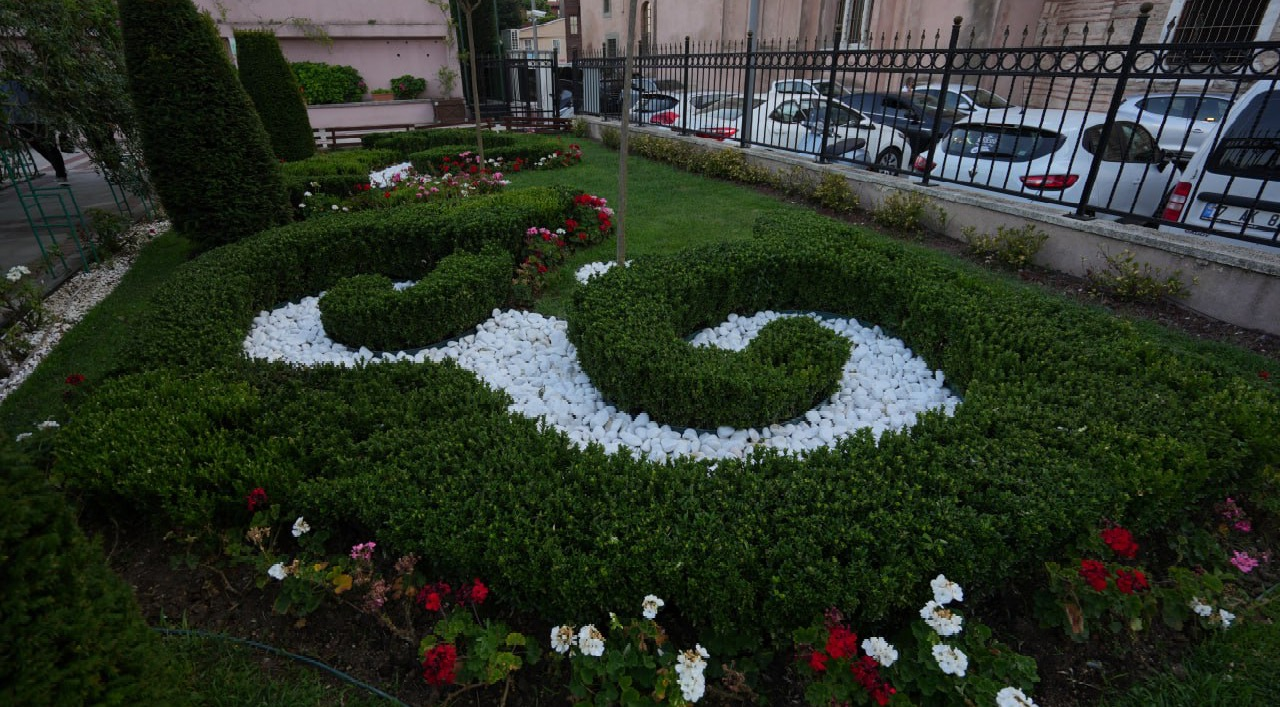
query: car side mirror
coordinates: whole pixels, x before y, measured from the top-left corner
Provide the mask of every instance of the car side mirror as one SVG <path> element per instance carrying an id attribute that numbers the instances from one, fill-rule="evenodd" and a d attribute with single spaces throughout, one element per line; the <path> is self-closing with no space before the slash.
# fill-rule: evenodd
<path id="1" fill-rule="evenodd" d="M 1158 159 L 1156 163 L 1157 171 L 1162 173 L 1170 164 L 1174 162 L 1174 156 L 1171 151 L 1164 149 L 1160 149 L 1158 153 Z"/>

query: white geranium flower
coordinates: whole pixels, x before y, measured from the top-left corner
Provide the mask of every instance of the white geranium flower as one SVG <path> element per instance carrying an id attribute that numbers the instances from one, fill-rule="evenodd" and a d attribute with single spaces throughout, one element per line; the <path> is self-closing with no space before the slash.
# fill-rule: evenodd
<path id="1" fill-rule="evenodd" d="M 292 527 L 292 533 L 295 538 L 297 538 L 311 530 L 311 527 L 305 522 L 304 518 L 300 516 L 295 521 Z"/>
<path id="2" fill-rule="evenodd" d="M 15 442 L 21 442 L 26 439 L 32 436 L 32 433 L 28 432 L 24 432 L 20 433 L 16 436 Z"/>
<path id="3" fill-rule="evenodd" d="M 1224 630 L 1229 628 L 1236 617 L 1234 614 L 1224 609 L 1219 609 L 1218 613 Z"/>
<path id="4" fill-rule="evenodd" d="M 1207 619 L 1213 612 L 1212 606 L 1202 603 L 1198 597 L 1194 597 L 1190 603 L 1190 608 L 1198 615 Z"/>
<path id="5" fill-rule="evenodd" d="M 894 646 L 881 637 L 872 637 L 864 640 L 861 644 L 863 651 L 883 667 L 889 667 L 898 659 L 899 655 Z"/>
<path id="6" fill-rule="evenodd" d="M 303 203 L 299 203 L 298 206 L 300 208 L 305 208 L 307 204 Z"/>
<path id="7" fill-rule="evenodd" d="M 679 677 L 679 682 L 684 699 L 690 702 L 697 702 L 705 692 L 705 682 L 704 671 L 707 664 L 706 660 L 710 656 L 700 644 L 696 644 L 696 649 L 682 651 L 677 660 L 676 671 Z"/>
<path id="8" fill-rule="evenodd" d="M 966 655 L 960 650 L 946 644 L 941 644 L 932 646 L 932 654 L 939 667 L 944 673 L 964 677 L 967 670 L 968 660 Z"/>
<path id="9" fill-rule="evenodd" d="M 646 595 L 642 603 L 644 619 L 655 619 L 658 611 L 664 604 L 663 600 L 654 595 Z"/>
<path id="10" fill-rule="evenodd" d="M 41 430 L 54 429 L 61 427 L 58 422 L 54 420 L 50 419 L 51 420 L 46 420 L 38 424 L 37 428 Z"/>
<path id="11" fill-rule="evenodd" d="M 312 192 L 308 191 L 304 191 L 303 197 L 310 197 L 312 196 Z"/>
<path id="12" fill-rule="evenodd" d="M 277 562 L 267 570 L 268 575 L 277 580 L 283 580 L 287 576 L 287 572 L 284 567 L 283 563 Z"/>
<path id="13" fill-rule="evenodd" d="M 962 629 L 963 617 L 942 606 L 938 602 L 931 600 L 920 611 L 920 617 L 940 636 L 945 637 L 959 634 Z"/>
<path id="14" fill-rule="evenodd" d="M 578 645 L 581 652 L 585 655 L 596 657 L 602 656 L 605 648 L 605 641 L 604 637 L 594 625 L 589 624 L 582 627 L 578 634 Z"/>
<path id="15" fill-rule="evenodd" d="M 950 581 L 943 575 L 939 574 L 930 584 L 934 594 L 934 600 L 940 605 L 945 605 L 953 601 L 963 601 L 963 590 L 960 585 Z"/>
<path id="16" fill-rule="evenodd" d="M 8 271 L 5 278 L 11 282 L 16 282 L 21 279 L 22 275 L 18 272 L 16 268 L 13 268 Z"/>
<path id="17" fill-rule="evenodd" d="M 571 625 L 562 625 L 551 628 L 551 646 L 557 653 L 566 654 L 577 642 L 577 638 L 574 629 Z"/>
<path id="18" fill-rule="evenodd" d="M 996 696 L 996 701 L 997 707 L 1037 707 L 1036 703 L 1019 689 L 1012 687 L 1006 687 L 999 691 Z"/>

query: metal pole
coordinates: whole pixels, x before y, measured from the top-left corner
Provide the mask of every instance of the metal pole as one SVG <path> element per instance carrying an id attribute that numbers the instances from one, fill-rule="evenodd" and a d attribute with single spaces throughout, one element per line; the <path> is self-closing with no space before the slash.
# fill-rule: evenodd
<path id="1" fill-rule="evenodd" d="M 1147 1 L 1140 6 L 1140 15 L 1135 25 L 1134 31 L 1119 74 L 1099 139 L 1098 152 L 1091 164 L 1083 189 L 1081 198 L 1077 205 L 1075 213 L 1068 215 L 1073 218 L 1085 220 L 1095 218 L 1087 212 L 1087 203 L 1097 180 L 1102 161 L 1101 157 L 1109 144 L 1119 106 L 1123 101 L 1126 84 L 1134 63 L 1138 45 L 1141 41 L 1153 4 Z"/>
<path id="2" fill-rule="evenodd" d="M 616 212 L 617 230 L 617 244 L 616 253 L 618 266 L 625 266 L 625 233 L 627 198 L 627 170 L 629 143 L 629 115 L 632 108 L 632 74 L 634 63 L 633 47 L 635 31 L 635 18 L 637 10 L 637 0 L 630 0 L 628 12 L 625 55 L 624 53 L 624 74 L 622 86 L 622 110 L 620 131 L 619 160 L 619 198 Z"/>
<path id="3" fill-rule="evenodd" d="M 532 13 L 536 12 L 535 1 L 537 0 L 530 0 L 530 7 L 532 23 L 532 37 L 534 56 L 535 60 L 539 50 L 538 29 L 538 17 Z"/>
<path id="4" fill-rule="evenodd" d="M 937 146 L 942 118 L 942 113 L 946 106 L 952 71 L 962 20 L 962 16 L 956 16 L 953 21 L 953 25 L 946 54 L 941 88 L 939 96 L 939 104 L 935 111 L 934 119 L 931 128 L 931 134 L 933 141 L 926 153 L 921 186 L 929 186 L 930 165 Z"/>

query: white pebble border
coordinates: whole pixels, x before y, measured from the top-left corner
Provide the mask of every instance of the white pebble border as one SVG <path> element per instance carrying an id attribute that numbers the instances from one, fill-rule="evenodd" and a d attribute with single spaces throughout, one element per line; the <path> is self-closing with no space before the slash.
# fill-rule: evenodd
<path id="1" fill-rule="evenodd" d="M 437 347 L 411 352 L 375 353 L 363 347 L 355 351 L 326 337 L 318 310 L 319 295 L 258 314 L 244 342 L 244 351 L 249 357 L 306 366 L 329 364 L 351 366 L 389 361 L 439 362 L 448 357 L 492 387 L 503 391 L 514 400 L 509 409 L 558 429 L 580 448 L 596 441 L 611 455 L 622 450 L 660 462 L 677 456 L 698 459 L 743 458 L 759 447 L 800 455 L 830 445 L 860 429 L 869 429 L 877 439 L 885 432 L 914 425 L 918 415 L 935 408 L 951 416 L 960 400 L 945 387 L 942 371 L 932 371 L 899 340 L 845 318 L 817 318 L 820 323 L 853 341 L 854 348 L 836 392 L 824 403 L 806 412 L 800 420 L 759 429 L 722 427 L 714 431 L 680 430 L 650 419 L 644 412 L 633 416 L 607 404 L 578 363 L 575 349 L 566 336 L 567 322 L 530 312 L 497 310 L 471 334 Z M 741 350 L 767 322 L 786 315 L 762 311 L 750 317 L 731 316 L 719 326 L 695 334 L 693 344 Z M 583 267 L 604 270 L 599 263 Z"/>
<path id="2" fill-rule="evenodd" d="M 383 169 L 370 174 L 370 184 L 374 187 L 380 188 L 390 186 L 394 183 L 397 175 L 402 179 L 407 177 L 412 168 L 411 162 L 403 162 Z"/>
<path id="3" fill-rule="evenodd" d="M 167 220 L 134 225 L 123 238 L 125 249 L 108 261 L 94 266 L 90 271 L 77 274 L 44 299 L 45 323 L 26 338 L 33 349 L 27 357 L 13 365 L 11 373 L 8 377 L 0 379 L 0 400 L 4 399 L 25 381 L 65 334 L 116 287 L 131 266 L 142 246 L 158 235 L 168 231 L 170 226 Z"/>

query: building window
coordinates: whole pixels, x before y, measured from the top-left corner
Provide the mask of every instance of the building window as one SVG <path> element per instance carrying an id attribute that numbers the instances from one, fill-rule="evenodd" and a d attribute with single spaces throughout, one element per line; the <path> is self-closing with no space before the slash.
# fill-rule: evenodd
<path id="1" fill-rule="evenodd" d="M 558 58 L 560 55 L 560 40 L 556 39 L 552 39 L 553 52 L 554 56 Z"/>
<path id="2" fill-rule="evenodd" d="M 576 16 L 570 16 L 569 19 L 569 35 L 575 36 L 579 34 L 578 19 L 580 19 Z"/>
<path id="3" fill-rule="evenodd" d="M 523 39 L 523 48 L 527 51 L 533 50 L 532 40 L 530 39 Z"/>
<path id="4" fill-rule="evenodd" d="M 618 50 L 618 37 L 607 37 L 605 44 L 605 54 L 606 58 L 616 57 L 619 55 Z"/>
<path id="5" fill-rule="evenodd" d="M 1231 2 L 1216 0 L 1173 0 L 1165 27 L 1172 23 L 1173 31 L 1164 38 L 1177 45 L 1190 45 L 1170 53 L 1168 60 L 1175 65 L 1204 64 L 1219 62 L 1223 65 L 1234 65 L 1249 61 L 1250 53 L 1244 50 L 1217 52 L 1207 45 L 1221 43 L 1261 41 L 1268 40 L 1275 27 L 1280 9 L 1280 3 L 1267 0 L 1235 0 Z"/>
<path id="6" fill-rule="evenodd" d="M 865 46 L 868 42 L 871 16 L 874 0 L 841 0 L 837 14 L 837 29 L 840 34 L 842 47 L 857 48 Z"/>
<path id="7" fill-rule="evenodd" d="M 609 17 L 611 14 L 611 0 L 603 0 L 603 5 L 602 12 L 605 17 Z"/>

